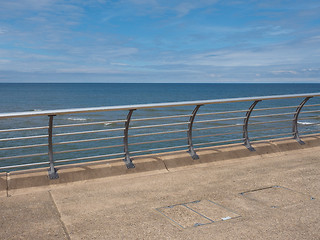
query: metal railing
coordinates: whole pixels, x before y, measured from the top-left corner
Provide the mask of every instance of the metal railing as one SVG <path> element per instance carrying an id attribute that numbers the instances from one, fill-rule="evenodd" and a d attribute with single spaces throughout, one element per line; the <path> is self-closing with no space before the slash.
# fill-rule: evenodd
<path id="1" fill-rule="evenodd" d="M 301 135 L 320 133 L 320 97 L 320 93 L 312 93 L 310 94 L 302 94 L 238 98 L 198 101 L 148 104 L 87 108 L 9 113 L 0 113 L 0 171 L 6 171 L 39 167 L 49 165 L 49 175 L 51 179 L 58 178 L 57 167 L 72 163 L 93 162 L 99 160 L 122 158 L 128 168 L 135 168 L 132 157 L 148 153 L 155 153 L 173 151 L 188 151 L 194 160 L 200 158 L 196 153 L 196 149 L 208 146 L 218 146 L 233 143 L 242 144 L 253 152 L 252 142 L 269 139 L 280 138 L 295 138 L 300 144 L 304 144 L 300 137 Z M 311 100 L 313 104 L 305 105 Z M 74 120 L 78 123 L 69 123 Z M 49 122 L 45 126 L 44 121 Z"/>

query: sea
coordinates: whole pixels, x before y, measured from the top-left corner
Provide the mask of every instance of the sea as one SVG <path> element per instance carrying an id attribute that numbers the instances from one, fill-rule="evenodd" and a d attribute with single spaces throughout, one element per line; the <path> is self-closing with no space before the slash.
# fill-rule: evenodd
<path id="1" fill-rule="evenodd" d="M 7 113 L 93 107 L 173 102 L 230 98 L 249 97 L 310 93 L 320 93 L 320 83 L 279 84 L 219 83 L 206 84 L 200 83 L 171 84 L 167 83 L 29 83 L 0 83 L 0 113 Z M 62 165 L 71 162 L 77 162 L 99 160 L 106 158 L 122 157 L 123 147 L 123 122 L 114 123 L 114 121 L 126 119 L 128 112 L 114 112 L 66 115 L 54 117 L 54 126 L 98 122 L 103 124 L 94 125 L 54 128 L 54 142 L 55 160 Z M 48 125 L 48 116 L 11 119 L 0 119 L 0 167 L 9 166 L 24 165 L 35 162 L 48 162 L 47 146 L 13 149 L 15 146 L 40 145 L 45 145 L 48 141 L 46 137 L 37 137 L 29 140 L 27 136 L 38 136 L 47 135 L 47 129 L 20 131 L 4 131 L 8 129 L 31 128 Z M 166 120 L 140 121 L 133 122 L 129 125 L 135 127 L 150 125 L 168 124 L 167 128 L 139 128 L 130 130 L 131 137 L 129 141 L 129 150 L 137 155 L 158 152 L 162 150 L 149 151 L 153 149 L 169 148 L 174 151 L 174 146 L 181 146 L 179 150 L 187 148 L 186 132 L 145 136 L 149 134 L 147 133 L 182 130 L 186 130 L 188 126 L 169 125 L 176 122 L 188 122 L 189 116 L 182 119 L 171 118 Z M 239 141 L 242 137 L 243 112 L 230 114 L 226 116 L 218 115 L 204 115 L 198 118 L 202 123 L 197 126 L 200 130 L 194 133 L 194 146 L 210 146 L 210 142 L 232 143 Z M 288 110 L 288 121 L 286 130 L 257 130 L 252 136 L 259 138 L 264 136 L 285 133 L 291 135 L 292 114 L 302 99 L 290 100 L 261 102 L 256 106 L 262 108 L 269 108 L 283 106 L 295 106 Z M 134 112 L 131 119 L 148 118 L 190 114 L 195 106 L 190 107 L 154 109 L 148 109 Z M 248 109 L 251 103 L 243 103 L 200 107 L 199 113 L 234 111 Z M 317 111 L 320 107 L 316 106 L 308 109 L 313 111 L 312 115 L 308 115 L 306 120 L 299 120 L 300 127 L 312 132 L 320 131 L 320 119 Z M 267 125 L 263 128 L 281 128 L 283 116 L 274 116 L 272 120 L 281 120 L 271 126 Z M 72 132 L 95 131 L 103 130 L 97 133 L 73 134 L 67 134 Z M 308 103 L 315 105 L 320 104 L 319 97 L 311 99 Z M 258 123 L 252 130 L 264 124 L 258 124 L 266 119 L 258 118 L 251 121 Z M 99 139 L 94 141 L 71 143 L 82 139 Z M 279 109 L 267 114 L 281 114 L 285 110 Z M 225 125 L 239 125 L 238 129 L 222 127 Z M 219 118 L 233 118 L 228 122 L 219 122 Z M 112 128 L 121 129 L 120 131 L 104 131 Z M 2 171 L 9 171 L 22 168 L 2 169 Z M 99 148 L 93 150 L 81 151 L 86 148 Z M 165 138 L 178 139 L 165 142 Z M 107 141 L 102 139 L 107 137 L 113 138 Z M 206 135 L 205 139 L 200 136 Z"/>
<path id="2" fill-rule="evenodd" d="M 221 83 L 207 84 L 200 84 L 194 83 L 190 84 L 144 83 L 74 83 L 70 84 L 66 83 L 27 84 L 21 83 L 2 83 L 0 86 L 0 113 L 9 112 L 15 112 L 35 110 L 45 110 L 71 108 L 77 108 L 107 106 L 135 104 L 154 103 L 200 100 L 261 96 L 320 92 L 320 84 L 245 84 L 231 83 L 225 84 Z"/>

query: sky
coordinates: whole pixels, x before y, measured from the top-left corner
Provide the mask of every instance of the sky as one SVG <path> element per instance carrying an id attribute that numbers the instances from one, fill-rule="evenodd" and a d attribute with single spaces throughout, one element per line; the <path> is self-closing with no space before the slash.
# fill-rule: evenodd
<path id="1" fill-rule="evenodd" d="M 256 83 L 288 82 L 293 83 L 320 83 L 320 0 L 314 0 L 223 0 L 187 0 L 181 1 L 167 0 L 13 0 L 0 0 L 0 82 L 116 82 L 132 82 L 219 83 L 223 82 Z"/>

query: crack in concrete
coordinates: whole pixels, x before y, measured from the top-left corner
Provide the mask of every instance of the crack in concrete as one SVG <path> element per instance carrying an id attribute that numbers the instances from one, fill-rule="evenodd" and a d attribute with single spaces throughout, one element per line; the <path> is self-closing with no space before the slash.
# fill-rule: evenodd
<path id="1" fill-rule="evenodd" d="M 169 170 L 165 162 L 166 161 L 164 161 L 159 157 L 153 157 L 153 158 L 158 160 L 162 162 L 164 165 L 167 171 L 169 172 Z"/>
<path id="2" fill-rule="evenodd" d="M 71 239 L 66 226 L 62 219 L 62 217 L 57 205 L 52 195 L 50 189 L 48 192 L 50 197 L 59 216 L 59 220 L 62 226 L 63 230 L 64 231 L 66 236 L 68 240 L 72 240 Z"/>
<path id="3" fill-rule="evenodd" d="M 9 187 L 10 173 L 8 172 L 6 172 L 6 193 L 7 197 L 10 197 L 9 192 Z"/>

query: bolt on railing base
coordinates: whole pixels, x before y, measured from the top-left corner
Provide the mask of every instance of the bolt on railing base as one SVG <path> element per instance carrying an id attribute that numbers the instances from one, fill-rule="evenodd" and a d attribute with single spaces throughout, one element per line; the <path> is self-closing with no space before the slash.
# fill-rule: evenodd
<path id="1" fill-rule="evenodd" d="M 48 170 L 48 173 L 49 179 L 58 179 L 59 177 L 58 172 L 57 174 L 57 170 L 55 167 L 53 171 L 50 167 Z"/>

